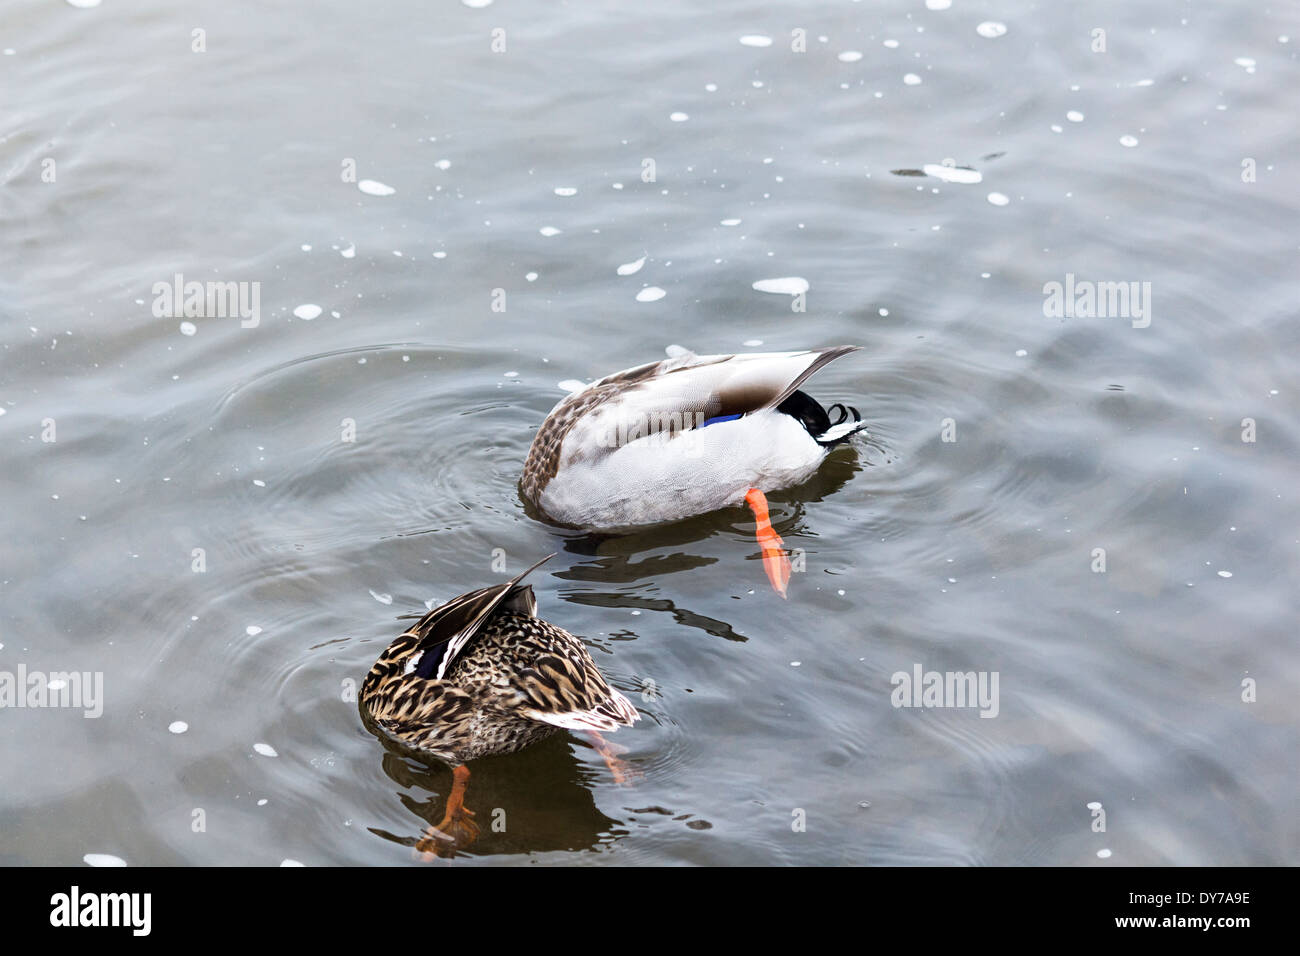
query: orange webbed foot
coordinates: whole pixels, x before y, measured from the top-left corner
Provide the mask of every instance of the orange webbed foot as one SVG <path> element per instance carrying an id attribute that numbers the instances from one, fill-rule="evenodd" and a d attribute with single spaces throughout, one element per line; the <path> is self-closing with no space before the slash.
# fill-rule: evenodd
<path id="1" fill-rule="evenodd" d="M 791 563 L 786 553 L 784 542 L 771 526 L 767 500 L 763 492 L 758 489 L 751 488 L 745 496 L 745 501 L 754 514 L 756 522 L 756 537 L 760 547 L 764 568 L 773 588 L 783 599 L 787 597 L 787 589 L 791 574 Z"/>
<path id="2" fill-rule="evenodd" d="M 589 731 L 589 738 L 609 769 L 616 784 L 623 785 L 631 785 L 644 778 L 644 774 L 619 757 L 628 752 L 628 748 L 607 740 L 597 731 Z"/>
<path id="3" fill-rule="evenodd" d="M 453 856 L 456 850 L 465 848 L 477 839 L 480 829 L 473 819 L 476 813 L 464 806 L 464 795 L 470 774 L 467 768 L 462 765 L 453 769 L 453 786 L 442 821 L 435 827 L 427 827 L 422 837 L 415 845 L 415 856 L 419 861 L 428 862 L 443 856 Z"/>

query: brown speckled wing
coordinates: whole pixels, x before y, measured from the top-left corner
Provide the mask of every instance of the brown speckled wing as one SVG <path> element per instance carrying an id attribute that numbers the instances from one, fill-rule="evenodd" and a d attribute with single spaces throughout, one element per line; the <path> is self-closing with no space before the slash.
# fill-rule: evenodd
<path id="1" fill-rule="evenodd" d="M 546 485 L 557 474 L 563 441 L 576 422 L 595 408 L 619 394 L 615 388 L 599 388 L 591 386 L 562 400 L 546 418 L 531 444 L 520 481 L 520 492 L 525 500 L 536 506 Z"/>

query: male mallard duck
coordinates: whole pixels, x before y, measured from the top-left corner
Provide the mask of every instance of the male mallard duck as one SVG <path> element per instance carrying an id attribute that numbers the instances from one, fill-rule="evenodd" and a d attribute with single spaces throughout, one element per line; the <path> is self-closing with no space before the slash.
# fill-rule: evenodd
<path id="1" fill-rule="evenodd" d="M 582 642 L 570 633 L 536 617 L 536 602 L 531 586 L 518 583 L 552 554 L 507 582 L 466 593 L 429 612 L 391 644 L 373 665 L 362 685 L 359 703 L 366 726 L 415 756 L 436 758 L 453 766 L 454 783 L 443 821 L 432 836 L 459 843 L 472 841 L 478 830 L 462 801 L 469 774 L 464 762 L 483 756 L 515 752 L 562 729 L 599 732 L 633 724 L 640 716 L 626 697 L 608 684 Z M 620 771 L 609 746 L 595 733 L 597 747 L 621 781 Z M 416 846 L 421 849 L 436 845 L 428 838 Z"/>
<path id="2" fill-rule="evenodd" d="M 791 568 L 780 538 L 770 526 L 765 493 L 807 481 L 832 448 L 866 427 L 857 411 L 840 404 L 830 406 L 837 419 L 798 387 L 824 365 L 860 347 L 844 346 L 809 351 L 701 356 L 671 345 L 667 359 L 618 372 L 575 389 L 550 412 L 531 444 L 520 484 L 521 496 L 547 520 L 590 530 L 606 530 L 679 519 L 746 502 L 755 514 L 765 568 L 774 587 L 784 598 Z"/>

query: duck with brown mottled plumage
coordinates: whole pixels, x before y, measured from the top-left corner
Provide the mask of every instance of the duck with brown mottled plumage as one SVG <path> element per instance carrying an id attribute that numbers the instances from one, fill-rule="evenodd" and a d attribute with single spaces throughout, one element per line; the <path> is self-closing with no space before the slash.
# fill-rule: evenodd
<path id="1" fill-rule="evenodd" d="M 359 703 L 365 726 L 412 756 L 438 759 L 453 766 L 453 787 L 442 822 L 416 845 L 425 852 L 466 845 L 479 831 L 463 801 L 469 773 L 464 763 L 483 756 L 511 753 L 563 729 L 592 731 L 597 747 L 620 783 L 628 774 L 598 732 L 632 725 L 640 716 L 625 696 L 609 685 L 581 641 L 570 633 L 537 617 L 533 588 L 519 582 L 548 557 L 509 581 L 464 594 L 429 612 L 384 651 L 363 681 Z"/>

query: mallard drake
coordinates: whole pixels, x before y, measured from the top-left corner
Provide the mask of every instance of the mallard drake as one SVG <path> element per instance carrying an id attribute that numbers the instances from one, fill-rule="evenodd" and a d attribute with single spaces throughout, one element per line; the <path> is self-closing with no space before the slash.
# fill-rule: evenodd
<path id="1" fill-rule="evenodd" d="M 463 800 L 469 772 L 464 763 L 483 756 L 511 753 L 563 729 L 593 731 L 597 748 L 621 781 L 620 766 L 599 732 L 633 724 L 640 716 L 627 697 L 609 685 L 579 638 L 537 617 L 533 588 L 519 582 L 553 554 L 508 581 L 461 595 L 432 610 L 401 635 L 378 658 L 363 681 L 359 703 L 365 726 L 412 756 L 437 759 L 453 766 L 453 787 L 442 823 L 417 848 L 435 847 L 437 838 L 462 845 L 478 833 Z"/>
<path id="2" fill-rule="evenodd" d="M 827 409 L 798 388 L 820 368 L 860 347 L 843 346 L 807 351 L 704 356 L 670 345 L 667 359 L 618 372 L 586 385 L 579 384 L 551 410 L 531 444 L 520 482 L 521 497 L 542 517 L 555 523 L 591 530 L 610 530 L 674 520 L 746 502 L 754 513 L 766 571 L 777 592 L 784 598 L 791 568 L 782 541 L 771 527 L 765 494 L 808 480 L 832 448 L 866 427 L 856 409 L 837 404 Z"/>

